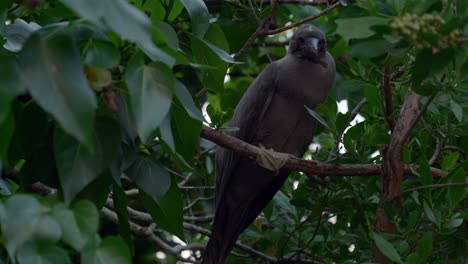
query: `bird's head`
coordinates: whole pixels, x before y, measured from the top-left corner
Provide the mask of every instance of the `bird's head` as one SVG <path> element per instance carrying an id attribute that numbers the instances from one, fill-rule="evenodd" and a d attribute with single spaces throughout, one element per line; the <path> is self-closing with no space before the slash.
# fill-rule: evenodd
<path id="1" fill-rule="evenodd" d="M 325 56 L 326 52 L 326 41 L 325 36 L 322 31 L 318 28 L 312 25 L 305 25 L 295 31 L 290 41 L 289 48 L 288 52 L 294 56 L 304 59 L 312 61 L 318 63 Z"/>

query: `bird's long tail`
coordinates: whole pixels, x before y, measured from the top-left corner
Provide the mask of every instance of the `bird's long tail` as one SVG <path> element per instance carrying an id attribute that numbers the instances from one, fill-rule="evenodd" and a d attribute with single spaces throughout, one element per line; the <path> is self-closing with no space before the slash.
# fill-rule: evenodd
<path id="1" fill-rule="evenodd" d="M 238 224 L 245 221 L 242 216 L 242 212 L 239 212 L 236 214 L 229 213 L 228 211 L 235 212 L 224 208 L 219 208 L 219 210 L 216 214 L 214 222 L 212 229 L 212 235 L 206 247 L 202 264 L 220 264 L 224 263 L 226 258 L 229 254 L 233 247 L 240 233 L 244 230 L 244 225 Z"/>

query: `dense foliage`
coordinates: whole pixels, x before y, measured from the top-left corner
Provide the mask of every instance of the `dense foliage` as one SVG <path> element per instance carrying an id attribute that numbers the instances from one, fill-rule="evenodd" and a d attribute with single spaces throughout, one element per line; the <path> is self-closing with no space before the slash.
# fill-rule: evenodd
<path id="1" fill-rule="evenodd" d="M 326 32 L 329 50 L 337 63 L 336 85 L 327 102 L 311 112 L 322 124 L 305 158 L 337 164 L 382 164 L 382 151 L 389 142 L 409 89 L 421 95 L 420 116 L 403 148 L 404 164 L 419 164 L 419 169 L 403 178 L 400 209 L 389 200 L 382 204 L 395 229 L 393 233 L 383 233 L 374 228 L 383 184 L 380 175 L 368 176 L 320 177 L 294 172 L 263 213 L 240 238 L 245 247 L 235 249 L 228 263 L 294 262 L 313 263 L 371 263 L 376 249 L 396 263 L 461 263 L 467 260 L 468 214 L 466 195 L 468 136 L 468 121 L 465 115 L 468 105 L 468 0 L 435 0 L 321 1 L 105 0 L 87 1 L 65 0 L 1 0 L 0 5 L 0 142 L 0 189 L 1 263 L 174 263 L 178 260 L 192 262 L 202 255 L 213 211 L 214 151 L 215 144 L 200 137 L 203 124 L 222 130 L 236 129 L 224 126 L 240 98 L 258 73 L 269 63 L 285 55 L 291 30 L 281 27 L 311 16 L 318 16 L 310 22 Z M 445 177 L 433 177 L 430 167 L 441 169 Z M 349 111 L 338 109 L 337 102 Z"/>

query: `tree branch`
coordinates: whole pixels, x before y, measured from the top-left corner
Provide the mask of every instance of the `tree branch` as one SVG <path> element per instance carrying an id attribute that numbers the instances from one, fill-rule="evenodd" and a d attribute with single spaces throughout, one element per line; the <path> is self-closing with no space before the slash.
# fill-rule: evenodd
<path id="1" fill-rule="evenodd" d="M 302 19 L 292 23 L 289 25 L 285 26 L 275 29 L 271 30 L 267 30 L 261 33 L 261 35 L 272 35 L 280 33 L 284 31 L 288 30 L 316 19 L 328 13 L 334 9 L 340 6 L 342 4 L 338 1 L 337 1 L 319 13 L 315 15 Z"/>
<path id="2" fill-rule="evenodd" d="M 311 160 L 304 160 L 290 155 L 283 168 L 313 174 L 319 176 L 373 176 L 381 174 L 381 164 L 329 164 Z M 206 126 L 203 126 L 202 131 L 202 137 L 215 143 L 222 147 L 229 149 L 237 153 L 237 154 L 255 159 L 259 153 L 259 148 L 233 137 L 216 130 L 214 130 Z M 411 175 L 413 170 L 419 170 L 419 165 L 404 165 L 402 168 L 405 174 Z M 445 176 L 444 172 L 435 168 L 431 168 L 432 175 L 436 178 L 440 178 Z"/>

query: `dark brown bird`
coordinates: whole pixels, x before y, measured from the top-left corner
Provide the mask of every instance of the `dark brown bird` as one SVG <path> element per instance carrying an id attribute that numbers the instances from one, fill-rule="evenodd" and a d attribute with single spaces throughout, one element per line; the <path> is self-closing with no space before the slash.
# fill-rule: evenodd
<path id="1" fill-rule="evenodd" d="M 272 63 L 265 68 L 251 85 L 243 96 L 235 110 L 234 116 L 227 126 L 240 128 L 231 135 L 251 144 L 264 147 L 279 152 L 288 153 L 298 157 L 302 157 L 312 140 L 318 123 L 307 111 L 305 106 L 312 109 L 318 104 L 325 100 L 334 81 L 336 72 L 334 58 L 326 51 L 326 40 L 324 34 L 316 26 L 306 25 L 295 31 L 290 41 L 288 53 L 285 57 Z M 240 156 L 227 149 L 218 148 L 216 155 L 216 212 L 211 236 L 205 251 L 203 264 L 222 264 L 233 247 L 238 237 L 262 211 L 280 188 L 289 174 L 289 170 L 281 169 L 277 172 L 271 171 L 256 164 L 254 160 Z"/>

